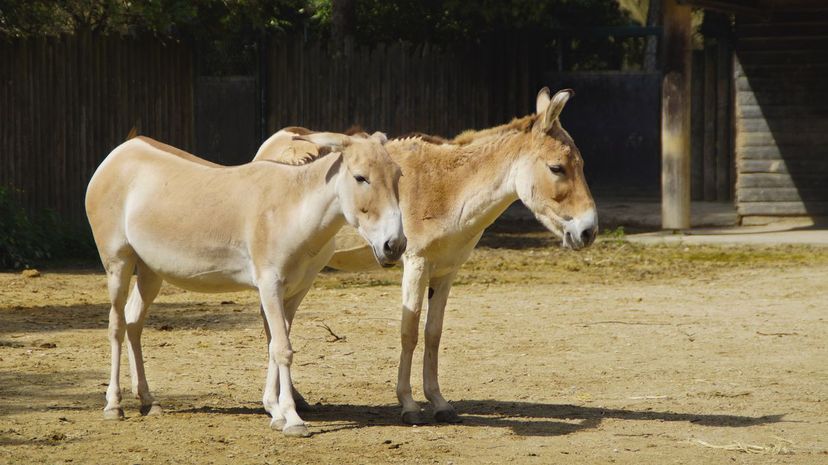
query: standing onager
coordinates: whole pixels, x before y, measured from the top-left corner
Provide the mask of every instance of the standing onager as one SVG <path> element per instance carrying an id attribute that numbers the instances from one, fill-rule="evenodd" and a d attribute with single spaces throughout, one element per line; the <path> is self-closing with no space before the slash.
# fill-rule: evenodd
<path id="1" fill-rule="evenodd" d="M 563 239 L 563 246 L 578 250 L 593 243 L 598 228 L 595 205 L 583 174 L 583 160 L 572 139 L 560 124 L 559 116 L 573 91 L 563 90 L 550 97 L 549 89 L 543 88 L 536 98 L 536 113 L 494 128 L 462 134 L 452 141 L 433 140 L 429 142 L 420 137 L 389 141 L 386 146 L 392 158 L 401 166 L 400 199 L 404 225 L 409 244 L 403 258 L 401 353 L 396 394 L 403 407 L 402 419 L 405 423 L 418 424 L 424 421 L 411 392 L 410 375 L 413 352 L 417 342 L 419 319 L 425 292 L 429 289 L 423 372 L 425 395 L 434 407 L 436 421 L 457 422 L 459 418 L 452 407 L 441 394 L 438 382 L 438 355 L 445 307 L 451 285 L 458 270 L 467 259 L 486 228 L 515 200 L 520 199 L 547 228 Z M 337 235 L 337 250 L 328 266 L 341 269 L 357 269 L 369 263 L 367 246 L 345 249 Z M 283 151 L 267 152 L 260 149 L 255 159 L 289 159 L 292 155 Z"/>
<path id="2" fill-rule="evenodd" d="M 334 253 L 333 237 L 347 221 L 369 242 L 377 261 L 387 266 L 399 259 L 406 246 L 398 200 L 399 167 L 392 161 L 379 140 L 371 138 L 356 141 L 305 166 L 289 166 L 265 160 L 235 167 L 222 167 L 142 136 L 121 144 L 104 161 L 90 180 L 86 197 L 87 213 L 107 277 L 111 304 L 109 324 L 112 364 L 104 416 L 108 419 L 122 419 L 119 371 L 121 344 L 127 333 L 133 393 L 140 399 L 142 414 L 161 412 L 147 388 L 140 341 L 145 315 L 164 280 L 182 288 L 203 292 L 225 292 L 249 289 L 258 290 L 271 339 L 264 402 L 272 416 L 271 426 L 290 436 L 306 436 L 309 431 L 295 410 L 290 373 L 293 352 L 288 337 L 294 314 L 317 274 Z M 128 284 L 134 269 L 138 269 L 135 288 L 127 302 Z"/>

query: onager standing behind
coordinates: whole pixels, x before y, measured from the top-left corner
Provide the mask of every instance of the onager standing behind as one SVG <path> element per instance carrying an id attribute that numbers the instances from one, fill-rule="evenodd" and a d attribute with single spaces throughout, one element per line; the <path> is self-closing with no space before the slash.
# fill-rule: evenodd
<path id="1" fill-rule="evenodd" d="M 153 140 L 139 136 L 118 146 L 103 162 L 90 180 L 86 197 L 87 214 L 106 274 L 110 297 L 109 336 L 111 347 L 111 371 L 104 416 L 107 420 L 123 418 L 119 380 L 121 346 L 126 332 L 128 342 L 133 393 L 140 399 L 142 415 L 161 412 L 150 393 L 145 377 L 140 339 L 148 307 L 156 297 L 164 280 L 182 288 L 202 292 L 227 292 L 247 289 L 258 290 L 271 339 L 264 401 L 272 417 L 271 426 L 289 436 L 308 436 L 308 429 L 295 410 L 290 371 L 293 354 L 289 339 L 290 323 L 317 274 L 334 253 L 333 237 L 346 222 L 356 228 L 369 244 L 378 263 L 387 266 L 398 260 L 406 247 L 398 201 L 399 167 L 391 160 L 379 139 L 361 139 L 303 166 L 289 166 L 265 160 L 235 167 L 222 167 Z M 127 302 L 128 288 L 133 271 L 137 270 L 137 283 Z"/>
<path id="2" fill-rule="evenodd" d="M 392 158 L 401 166 L 400 199 L 404 225 L 409 244 L 403 257 L 401 353 L 396 394 L 402 406 L 402 421 L 411 424 L 424 423 L 419 406 L 412 396 L 410 377 L 413 352 L 418 339 L 419 320 L 425 292 L 428 288 L 428 311 L 426 324 L 423 377 L 425 395 L 432 405 L 438 422 L 457 422 L 461 419 L 441 394 L 438 382 L 438 358 L 445 306 L 457 271 L 468 258 L 484 231 L 510 204 L 519 199 L 531 210 L 542 224 L 562 239 L 564 247 L 580 249 L 593 243 L 598 227 L 595 205 L 583 173 L 583 160 L 573 140 L 560 124 L 559 116 L 573 91 L 563 90 L 550 97 L 549 89 L 543 88 L 536 98 L 536 113 L 490 129 L 464 133 L 452 141 L 420 136 L 389 141 L 386 146 Z M 341 241 L 338 234 L 336 252 L 328 266 L 345 270 L 357 270 L 371 264 L 368 246 L 346 247 L 345 243 L 354 243 L 348 236 Z M 294 155 L 282 145 L 274 144 L 279 150 L 265 150 L 272 141 L 266 141 L 254 159 L 289 159 Z M 284 139 L 285 135 L 278 133 L 272 137 Z"/>

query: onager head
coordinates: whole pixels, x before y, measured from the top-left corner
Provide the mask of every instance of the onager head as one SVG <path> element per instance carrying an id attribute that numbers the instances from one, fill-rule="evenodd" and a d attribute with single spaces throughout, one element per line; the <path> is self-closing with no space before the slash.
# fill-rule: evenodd
<path id="1" fill-rule="evenodd" d="M 542 88 L 536 99 L 536 115 L 527 136 L 529 140 L 525 147 L 515 173 L 517 193 L 522 202 L 531 210 L 542 224 L 562 239 L 564 247 L 577 250 L 590 245 L 594 241 L 598 228 L 596 208 L 583 172 L 583 158 L 571 137 L 561 125 L 559 117 L 567 101 L 575 93 L 570 90 L 561 90 L 551 97 L 548 88 Z"/>
<path id="2" fill-rule="evenodd" d="M 379 264 L 385 267 L 393 266 L 400 258 L 407 246 L 407 240 L 404 234 L 399 203 L 399 193 L 398 186 L 401 170 L 388 154 L 384 146 L 386 139 L 382 132 L 369 137 L 354 137 L 342 136 L 338 142 L 323 144 L 341 151 L 341 165 L 336 183 L 338 196 L 346 221 L 356 229 L 364 239 L 368 241 Z M 303 136 L 313 141 L 314 135 Z"/>

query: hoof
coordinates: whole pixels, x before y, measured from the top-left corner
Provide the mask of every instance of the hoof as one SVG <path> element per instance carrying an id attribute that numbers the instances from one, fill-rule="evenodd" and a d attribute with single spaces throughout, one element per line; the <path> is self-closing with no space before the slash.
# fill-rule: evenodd
<path id="1" fill-rule="evenodd" d="M 299 437 L 303 438 L 311 436 L 310 432 L 306 425 L 302 424 L 298 425 L 294 425 L 285 427 L 282 431 L 286 437 Z"/>
<path id="2" fill-rule="evenodd" d="M 402 422 L 409 425 L 422 425 L 427 423 L 423 417 L 420 411 L 412 411 L 408 412 L 402 412 Z"/>
<path id="3" fill-rule="evenodd" d="M 104 420 L 111 421 L 116 421 L 124 419 L 124 412 L 122 408 L 112 408 L 110 409 L 105 409 L 103 413 Z"/>
<path id="4" fill-rule="evenodd" d="M 461 417 L 459 417 L 454 409 L 450 409 L 448 410 L 443 410 L 435 412 L 434 417 L 437 422 L 442 423 L 446 423 L 455 424 L 460 423 L 463 421 Z"/>
<path id="5" fill-rule="evenodd" d="M 282 431 L 285 426 L 286 422 L 284 418 L 275 418 L 271 420 L 270 424 L 270 428 L 274 430 L 281 431 Z"/>
<path id="6" fill-rule="evenodd" d="M 158 415 L 162 414 L 163 410 L 158 402 L 154 402 L 149 405 L 141 405 L 140 410 L 141 415 L 147 416 Z"/>

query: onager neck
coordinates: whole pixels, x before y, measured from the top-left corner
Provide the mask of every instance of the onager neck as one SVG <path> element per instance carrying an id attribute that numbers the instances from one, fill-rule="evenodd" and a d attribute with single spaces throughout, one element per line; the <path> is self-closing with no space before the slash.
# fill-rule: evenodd
<path id="1" fill-rule="evenodd" d="M 486 138 L 458 148 L 458 155 L 465 152 L 472 160 L 466 167 L 466 185 L 458 194 L 458 203 L 460 207 L 457 224 L 471 236 L 477 235 L 494 222 L 518 197 L 512 167 L 517 160 L 521 146 L 518 133 L 510 133 Z"/>
<path id="2" fill-rule="evenodd" d="M 346 221 L 338 195 L 339 171 L 329 176 L 330 171 L 337 161 L 337 156 L 329 156 L 300 168 L 307 171 L 300 176 L 299 182 L 308 194 L 301 199 L 296 212 L 296 231 L 306 238 L 302 245 L 309 255 L 314 256 L 320 252 L 333 238 Z"/>

